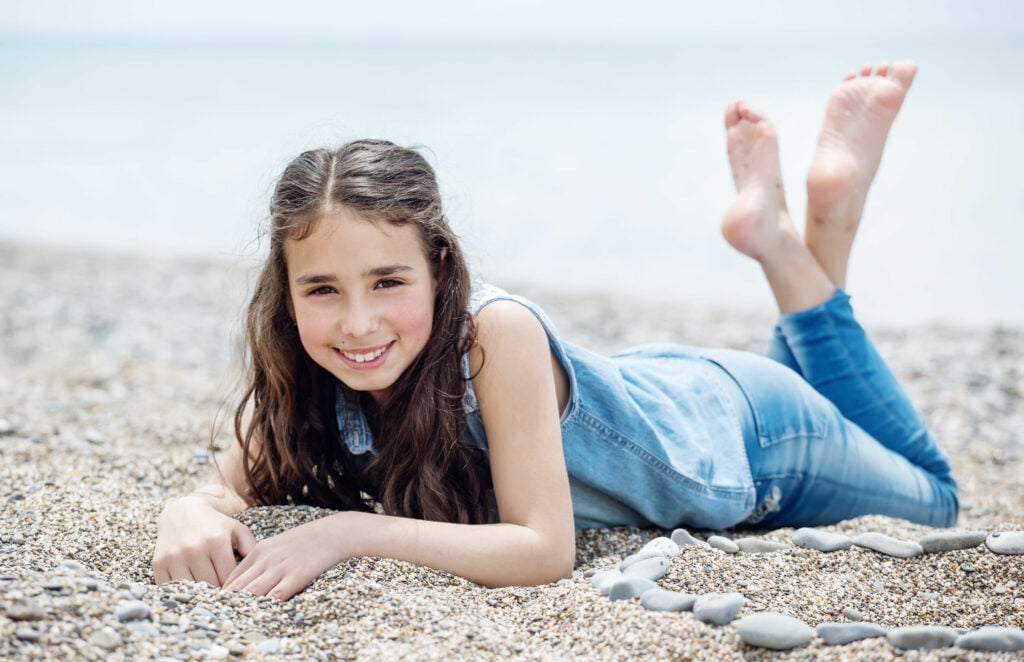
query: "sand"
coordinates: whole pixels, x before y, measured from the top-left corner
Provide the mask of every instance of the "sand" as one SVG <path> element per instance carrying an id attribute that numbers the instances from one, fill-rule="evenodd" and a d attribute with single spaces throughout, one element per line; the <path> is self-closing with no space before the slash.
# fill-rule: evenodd
<path id="1" fill-rule="evenodd" d="M 166 501 L 191 489 L 210 470 L 205 449 L 235 378 L 237 328 L 252 272 L 237 260 L 197 261 L 113 256 L 0 244 L 0 656 L 30 659 L 203 659 L 229 656 L 254 659 L 483 659 L 508 656 L 524 659 L 897 659 L 1015 659 L 1012 654 L 982 654 L 953 649 L 899 653 L 882 638 L 828 648 L 820 640 L 785 654 L 744 647 L 733 626 L 705 626 L 688 613 L 648 613 L 636 601 L 610 602 L 591 588 L 586 570 L 612 567 L 662 530 L 623 529 L 580 533 L 574 577 L 547 586 L 488 590 L 447 574 L 386 559 L 352 559 L 325 573 L 304 592 L 284 603 L 187 583 L 154 586 L 150 567 L 157 515 Z M 740 616 L 766 609 L 788 613 L 810 624 L 846 620 L 845 609 L 888 627 L 927 624 L 974 628 L 989 624 L 1024 627 L 1024 559 L 990 553 L 983 547 L 901 561 L 859 548 L 828 554 L 795 548 L 769 554 L 731 556 L 712 549 L 686 547 L 659 584 L 690 593 L 740 591 L 748 599 Z M 933 426 L 951 459 L 963 498 L 958 530 L 1024 530 L 1024 439 L 1024 331 L 1018 329 L 929 327 L 870 330 L 880 349 Z M 565 336 L 604 352 L 651 340 L 757 349 L 764 345 L 772 320 L 767 316 L 667 302 L 633 303 L 599 296 L 567 297 L 529 291 L 549 312 Z M 279 507 L 250 510 L 241 517 L 260 537 L 327 513 L 315 509 Z M 851 534 L 871 530 L 916 540 L 931 529 L 886 517 L 865 517 L 826 529 Z M 143 620 L 120 622 L 114 611 L 130 600 L 144 601 L 151 613 Z M 788 543 L 792 529 L 753 534 Z"/>

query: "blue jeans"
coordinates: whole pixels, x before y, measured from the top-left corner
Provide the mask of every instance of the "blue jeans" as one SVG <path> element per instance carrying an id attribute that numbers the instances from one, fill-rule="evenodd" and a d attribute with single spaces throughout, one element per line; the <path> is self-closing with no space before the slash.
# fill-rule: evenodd
<path id="1" fill-rule="evenodd" d="M 744 438 L 757 496 L 755 511 L 743 524 L 766 528 L 826 524 L 866 514 L 881 514 L 935 526 L 954 526 L 959 508 L 956 485 L 946 456 L 854 316 L 846 293 L 839 289 L 829 301 L 811 309 L 780 317 L 767 356 L 774 361 L 748 353 L 717 349 L 708 356 L 730 374 L 750 405 L 744 421 Z"/>

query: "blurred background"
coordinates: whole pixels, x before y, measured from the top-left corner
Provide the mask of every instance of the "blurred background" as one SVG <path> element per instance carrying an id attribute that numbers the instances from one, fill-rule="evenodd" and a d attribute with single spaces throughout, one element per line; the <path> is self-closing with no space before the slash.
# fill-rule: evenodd
<path id="1" fill-rule="evenodd" d="M 610 293 L 646 300 L 671 299 L 766 311 L 772 302 L 756 266 L 733 252 L 719 235 L 719 220 L 734 194 L 726 157 L 722 113 L 727 102 L 741 95 L 765 110 L 778 126 L 790 210 L 803 219 L 804 182 L 828 95 L 845 71 L 866 61 L 915 58 L 922 68 L 890 137 L 854 254 L 849 285 L 858 311 L 866 321 L 899 325 L 933 322 L 1024 327 L 1024 192 L 1020 166 L 1024 143 L 1024 4 L 1007 0 L 820 3 L 814 0 L 705 2 L 463 1 L 360 3 L 296 0 L 287 3 L 101 0 L 92 2 L 7 0 L 0 19 L 0 240 L 121 253 L 256 259 L 262 250 L 256 239 L 274 179 L 287 161 L 304 149 L 371 136 L 424 147 L 439 175 L 452 220 L 481 276 L 499 283 L 521 282 L 561 290 Z"/>

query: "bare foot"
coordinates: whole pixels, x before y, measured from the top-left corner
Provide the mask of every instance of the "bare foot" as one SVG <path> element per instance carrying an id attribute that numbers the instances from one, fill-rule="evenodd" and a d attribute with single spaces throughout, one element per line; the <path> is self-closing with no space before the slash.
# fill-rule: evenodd
<path id="1" fill-rule="evenodd" d="M 789 216 L 786 206 L 779 162 L 777 136 L 773 124 L 759 112 L 740 99 L 727 107 L 725 120 L 726 124 L 728 155 L 738 195 L 723 217 L 722 232 L 729 243 L 739 251 L 759 261 L 771 255 L 787 235 L 796 238 L 797 232 Z"/>
<path id="2" fill-rule="evenodd" d="M 889 65 L 882 63 L 876 69 L 867 63 L 858 71 L 850 71 L 833 93 L 828 103 L 824 125 L 821 130 L 816 153 L 807 177 L 808 200 L 805 239 L 807 245 L 833 283 L 840 287 L 845 286 L 847 265 L 850 251 L 860 221 L 868 191 L 878 168 L 888 133 L 917 71 L 917 65 L 911 61 L 901 61 Z"/>
<path id="3" fill-rule="evenodd" d="M 777 135 L 771 121 L 740 99 L 727 106 L 725 119 L 729 160 L 738 195 L 723 217 L 722 232 L 729 243 L 740 252 L 759 261 L 782 313 L 796 312 L 821 303 L 831 297 L 834 287 L 802 241 L 787 211 L 779 163 Z"/>

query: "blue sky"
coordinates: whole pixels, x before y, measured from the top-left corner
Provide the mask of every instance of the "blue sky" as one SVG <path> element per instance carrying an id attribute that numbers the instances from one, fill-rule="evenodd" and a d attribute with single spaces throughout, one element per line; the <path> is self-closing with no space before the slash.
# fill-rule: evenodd
<path id="1" fill-rule="evenodd" d="M 171 2 L 148 0 L 8 0 L 4 5 L 0 34 L 57 34 L 194 35 L 236 33 L 267 35 L 298 35 L 352 33 L 395 33 L 477 35 L 556 35 L 560 36 L 659 35 L 730 32 L 773 33 L 829 31 L 860 32 L 885 31 L 968 32 L 1021 32 L 1024 27 L 1024 3 L 1013 0 L 861 0 L 839 3 L 816 0 L 733 0 L 729 2 L 638 0 L 627 4 L 617 0 L 571 0 L 556 2 L 537 0 L 399 0 L 388 2 L 342 2 L 326 0 L 292 0 L 283 3 L 258 0 L 178 0 Z"/>

